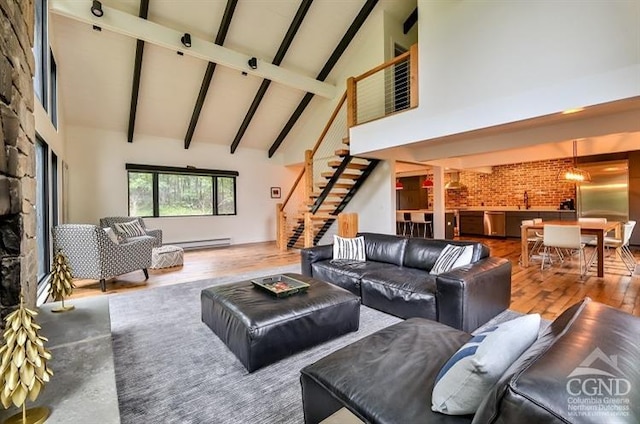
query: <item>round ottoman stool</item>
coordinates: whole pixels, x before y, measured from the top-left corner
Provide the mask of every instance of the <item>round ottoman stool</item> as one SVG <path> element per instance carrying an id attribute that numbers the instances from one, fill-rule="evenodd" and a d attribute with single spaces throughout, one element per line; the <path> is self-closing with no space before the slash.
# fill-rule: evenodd
<path id="1" fill-rule="evenodd" d="M 178 246 L 170 245 L 165 245 L 157 248 L 153 248 L 152 253 L 152 263 L 151 268 L 155 269 L 172 267 L 179 266 L 183 266 L 183 248 Z"/>

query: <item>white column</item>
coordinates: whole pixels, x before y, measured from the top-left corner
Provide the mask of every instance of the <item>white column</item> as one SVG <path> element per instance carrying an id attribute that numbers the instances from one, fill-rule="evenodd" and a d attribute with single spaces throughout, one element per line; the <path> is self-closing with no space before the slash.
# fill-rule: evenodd
<path id="1" fill-rule="evenodd" d="M 445 238 L 445 200 L 444 177 L 444 168 L 439 166 L 434 166 L 433 169 L 434 180 L 433 193 L 434 198 L 433 203 L 433 220 L 434 238 L 439 239 Z"/>

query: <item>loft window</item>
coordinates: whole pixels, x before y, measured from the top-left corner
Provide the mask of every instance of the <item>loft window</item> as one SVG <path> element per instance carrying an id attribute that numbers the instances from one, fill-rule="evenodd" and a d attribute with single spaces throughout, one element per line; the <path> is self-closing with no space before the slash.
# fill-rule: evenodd
<path id="1" fill-rule="evenodd" d="M 127 164 L 126 168 L 128 172 L 129 216 L 156 217 L 202 216 L 215 215 L 236 215 L 236 178 L 239 172 L 231 171 L 154 166 L 146 165 Z"/>
<path id="2" fill-rule="evenodd" d="M 46 111 L 48 107 L 47 88 L 47 65 L 48 48 L 47 31 L 47 0 L 35 0 L 34 39 L 33 50 L 35 62 L 34 85 L 35 94 Z"/>

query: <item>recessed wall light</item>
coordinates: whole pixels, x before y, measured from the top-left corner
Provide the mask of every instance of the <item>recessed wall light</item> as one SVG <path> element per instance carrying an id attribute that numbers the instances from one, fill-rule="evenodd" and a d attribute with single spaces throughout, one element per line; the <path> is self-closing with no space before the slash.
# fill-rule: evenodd
<path id="1" fill-rule="evenodd" d="M 257 58 L 255 57 L 253 57 L 248 60 L 248 66 L 252 69 L 257 69 Z"/>

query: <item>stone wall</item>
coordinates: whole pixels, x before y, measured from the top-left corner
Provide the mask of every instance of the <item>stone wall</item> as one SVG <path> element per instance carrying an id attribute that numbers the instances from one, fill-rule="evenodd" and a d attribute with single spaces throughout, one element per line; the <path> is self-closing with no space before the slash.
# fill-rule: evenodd
<path id="1" fill-rule="evenodd" d="M 28 306 L 35 306 L 37 284 L 36 277 L 37 267 L 35 205 L 35 139 L 33 74 L 35 65 L 32 50 L 34 17 L 33 0 L 0 0 L 0 314 L 3 319 L 18 303 L 21 288 Z"/>

